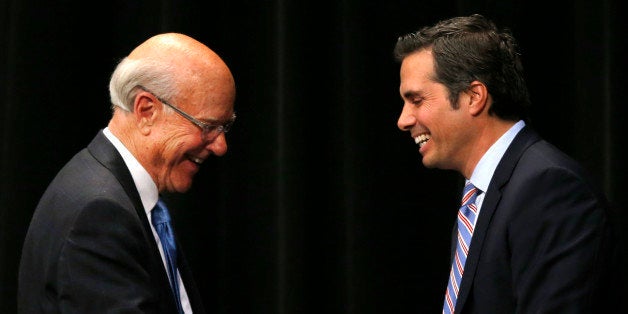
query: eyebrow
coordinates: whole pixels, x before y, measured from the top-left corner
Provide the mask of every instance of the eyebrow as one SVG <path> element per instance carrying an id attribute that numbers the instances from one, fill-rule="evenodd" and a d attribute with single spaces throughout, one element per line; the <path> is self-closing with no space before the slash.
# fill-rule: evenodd
<path id="1" fill-rule="evenodd" d="M 217 123 L 221 124 L 235 120 L 236 116 L 235 112 L 231 114 L 231 115 L 228 119 L 224 120 L 212 118 L 203 119 L 199 119 L 199 120 L 210 123 Z"/>
<path id="2" fill-rule="evenodd" d="M 210 124 L 219 124 L 221 123 L 220 119 L 210 118 L 195 118 L 198 120 L 205 123 Z M 228 119 L 227 121 L 229 121 Z"/>
<path id="3" fill-rule="evenodd" d="M 420 92 L 416 91 L 406 91 L 403 95 L 402 94 L 403 98 L 409 98 L 418 97 L 422 97 Z"/>

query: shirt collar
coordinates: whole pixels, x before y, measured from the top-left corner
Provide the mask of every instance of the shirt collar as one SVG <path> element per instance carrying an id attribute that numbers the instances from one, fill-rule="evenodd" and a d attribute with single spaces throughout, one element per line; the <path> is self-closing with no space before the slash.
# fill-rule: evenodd
<path id="1" fill-rule="evenodd" d="M 485 153 L 476 166 L 470 179 L 473 185 L 482 191 L 486 192 L 493 176 L 495 170 L 505 152 L 514 139 L 514 138 L 525 125 L 525 121 L 521 120 L 516 123 L 495 142 Z"/>
<path id="2" fill-rule="evenodd" d="M 114 146 L 121 155 L 131 174 L 145 210 L 148 214 L 156 204 L 158 199 L 158 190 L 156 185 L 149 173 L 146 170 L 137 160 L 118 138 L 106 127 L 103 131 L 104 134 L 107 138 Z"/>

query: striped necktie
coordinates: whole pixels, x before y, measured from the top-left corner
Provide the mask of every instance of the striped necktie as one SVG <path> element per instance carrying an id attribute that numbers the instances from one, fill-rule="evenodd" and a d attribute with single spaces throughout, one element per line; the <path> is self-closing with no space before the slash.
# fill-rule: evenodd
<path id="1" fill-rule="evenodd" d="M 154 208 L 153 208 L 151 216 L 151 221 L 159 237 L 167 263 L 167 267 L 171 286 L 175 300 L 178 309 L 178 313 L 183 314 L 183 311 L 180 299 L 180 294 L 178 282 L 177 261 L 177 249 L 173 231 L 168 210 L 164 202 L 160 198 Z"/>
<path id="2" fill-rule="evenodd" d="M 443 308 L 443 313 L 449 314 L 454 312 L 461 280 L 464 272 L 464 268 L 476 221 L 478 212 L 475 203 L 476 197 L 481 193 L 468 179 L 463 190 L 462 204 L 458 212 L 457 219 L 458 230 L 457 235 L 457 243 L 455 255 L 452 262 Z"/>

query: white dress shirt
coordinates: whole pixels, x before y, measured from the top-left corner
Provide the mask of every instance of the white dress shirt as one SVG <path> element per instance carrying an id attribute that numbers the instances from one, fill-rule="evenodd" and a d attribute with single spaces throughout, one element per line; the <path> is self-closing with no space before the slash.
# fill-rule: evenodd
<path id="1" fill-rule="evenodd" d="M 165 269 L 167 269 L 167 263 L 159 237 L 152 223 L 150 223 L 152 210 L 157 203 L 159 195 L 157 187 L 151 176 L 123 144 L 107 127 L 102 131 L 107 138 L 114 146 L 121 155 L 125 163 L 131 174 L 139 194 L 154 237 L 157 243 Z M 178 278 L 180 290 L 180 297 L 183 309 L 186 314 L 193 314 L 185 287 L 179 273 Z"/>

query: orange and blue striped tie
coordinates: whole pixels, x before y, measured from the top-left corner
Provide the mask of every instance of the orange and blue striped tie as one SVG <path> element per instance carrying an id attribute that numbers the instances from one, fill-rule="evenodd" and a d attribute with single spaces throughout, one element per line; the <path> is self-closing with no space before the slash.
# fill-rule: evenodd
<path id="1" fill-rule="evenodd" d="M 454 312 L 456 304 L 458 292 L 464 271 L 464 268 L 472 237 L 478 212 L 475 203 L 476 197 L 481 193 L 468 179 L 463 190 L 462 204 L 458 212 L 457 221 L 458 226 L 456 251 L 452 263 L 443 308 L 443 313 L 449 314 Z"/>

